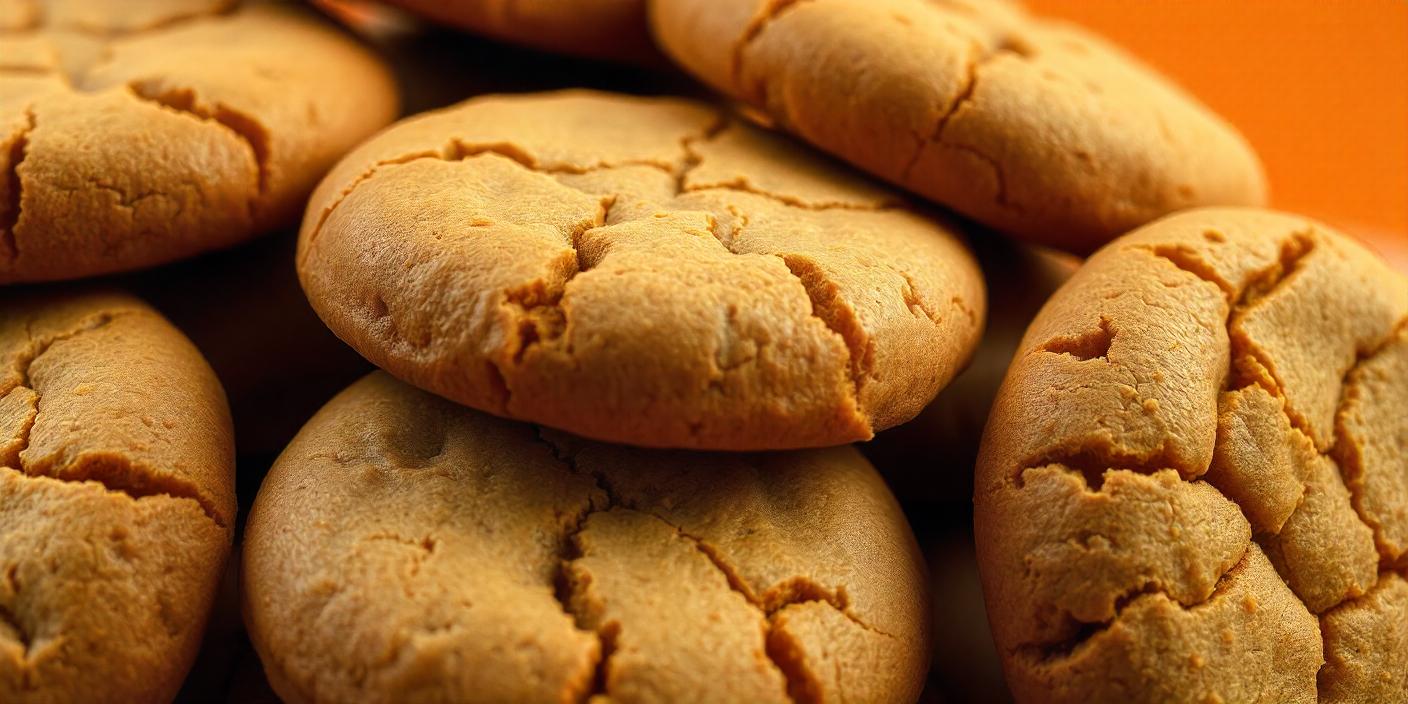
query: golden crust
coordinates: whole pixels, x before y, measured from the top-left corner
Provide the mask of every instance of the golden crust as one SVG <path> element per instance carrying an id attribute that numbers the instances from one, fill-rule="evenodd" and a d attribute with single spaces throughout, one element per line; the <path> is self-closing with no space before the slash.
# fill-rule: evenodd
<path id="1" fill-rule="evenodd" d="M 292 8 L 261 4 L 232 10 L 229 3 L 164 0 L 135 3 L 61 2 L 34 4 L 34 18 L 11 17 L 0 33 L 0 283 L 74 278 L 149 266 L 229 245 L 294 221 L 318 178 L 348 148 L 395 117 L 397 99 L 389 72 L 374 56 L 351 41 Z"/>
<path id="2" fill-rule="evenodd" d="M 235 510 L 232 430 L 224 396 L 212 372 L 191 344 L 150 308 L 127 295 L 74 294 L 10 299 L 0 310 L 0 553 L 0 699 L 7 702 L 162 701 L 173 698 L 199 647 L 205 621 L 229 551 Z"/>
<path id="3" fill-rule="evenodd" d="M 664 452 L 593 443 L 467 410 L 377 372 L 347 389 L 314 417 L 274 465 L 251 512 L 243 555 L 246 622 L 274 687 L 286 701 L 575 701 L 594 693 L 629 701 L 782 701 L 805 688 L 871 702 L 915 699 L 927 665 L 929 634 L 922 562 L 902 513 L 877 474 L 851 447 L 759 455 Z"/>
<path id="4" fill-rule="evenodd" d="M 975 261 L 951 228 L 901 207 L 890 193 L 694 101 L 571 92 L 482 98 L 404 121 L 356 150 L 333 170 L 315 193 L 300 233 L 299 272 L 310 301 L 330 328 L 374 363 L 405 380 L 476 408 L 610 441 L 652 446 L 724 449 L 776 449 L 844 443 L 912 418 L 960 368 L 976 344 L 984 313 L 983 283 Z"/>
<path id="5" fill-rule="evenodd" d="M 1405 566 L 1401 540 L 1408 519 L 1408 419 L 1401 410 L 1408 384 L 1404 337 L 1408 327 L 1408 282 L 1354 242 L 1306 219 L 1258 210 L 1204 209 L 1174 215 L 1133 232 L 1102 249 L 1053 297 L 1029 329 L 996 402 L 985 435 L 975 490 L 975 527 L 989 615 L 1013 690 L 1021 701 L 1312 701 L 1322 697 L 1364 702 L 1403 684 L 1405 602 L 1398 595 Z"/>
<path id="6" fill-rule="evenodd" d="M 437 21 L 461 27 L 498 39 L 535 48 L 594 58 L 615 60 L 643 64 L 664 64 L 649 35 L 646 24 L 646 0 L 455 0 L 392 0 L 397 4 Z"/>
<path id="7" fill-rule="evenodd" d="M 1233 128 L 1162 77 L 1112 45 L 1076 27 L 1034 18 L 1012 2 L 951 0 L 652 0 L 649 15 L 654 35 L 667 55 L 714 88 L 763 110 L 770 120 L 808 141 L 876 175 L 994 227 L 1035 242 L 1083 253 L 1142 223 L 1177 209 L 1203 205 L 1257 205 L 1265 200 L 1264 176 L 1254 152 Z"/>

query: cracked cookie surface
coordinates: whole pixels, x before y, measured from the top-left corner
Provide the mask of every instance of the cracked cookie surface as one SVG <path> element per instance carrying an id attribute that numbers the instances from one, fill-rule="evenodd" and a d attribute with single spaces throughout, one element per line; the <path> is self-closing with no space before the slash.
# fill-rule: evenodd
<path id="1" fill-rule="evenodd" d="M 246 622 L 273 686 L 287 702 L 392 701 L 914 701 L 928 662 L 929 624 L 921 557 L 898 506 L 875 471 L 850 447 L 750 455 L 647 450 L 602 444 L 469 410 L 376 372 L 344 391 L 309 422 L 271 470 L 251 514 L 243 552 Z"/>
<path id="2" fill-rule="evenodd" d="M 0 565 L 0 700 L 17 703 L 167 701 L 174 697 L 199 647 L 207 615 L 229 552 L 235 514 L 233 435 L 223 392 L 203 358 L 177 330 L 146 305 L 126 295 L 94 293 L 9 298 L 0 308 Z"/>
<path id="3" fill-rule="evenodd" d="M 646 27 L 646 0 L 450 0 L 393 0 L 394 3 L 437 21 L 460 27 L 500 40 L 554 52 L 641 64 L 665 63 L 654 46 Z"/>
<path id="4" fill-rule="evenodd" d="M 330 173 L 313 197 L 300 236 L 298 271 L 311 303 L 331 329 L 374 363 L 409 382 L 476 408 L 609 441 L 650 446 L 744 450 L 833 445 L 863 438 L 913 417 L 961 367 L 976 344 L 985 311 L 982 281 L 974 259 L 951 227 L 906 208 L 889 193 L 796 147 L 690 100 L 571 92 L 485 97 L 404 121 L 353 152 Z"/>
<path id="5" fill-rule="evenodd" d="M 306 197 L 326 170 L 350 147 L 394 118 L 397 100 L 388 70 L 366 49 L 292 7 L 257 3 L 244 7 L 220 0 L 146 0 L 140 2 L 0 0 L 0 283 L 68 279 L 151 266 L 228 245 L 297 221 Z"/>
<path id="6" fill-rule="evenodd" d="M 1254 152 L 1234 129 L 1161 76 L 1103 40 L 1076 27 L 1029 16 L 1017 4 L 1000 0 L 651 0 L 651 30 L 664 51 L 687 70 L 720 91 L 762 110 L 775 124 L 876 175 L 994 227 L 1035 242 L 1084 254 L 1130 229 L 1171 211 L 1201 205 L 1258 205 L 1265 200 L 1264 176 Z"/>
<path id="7" fill-rule="evenodd" d="M 1350 239 L 1304 218 L 1253 209 L 1199 209 L 1158 220 L 1112 243 L 1091 258 L 1031 324 L 994 405 L 984 439 L 975 489 L 975 529 L 989 617 L 1012 690 L 1019 701 L 1184 701 L 1293 702 L 1408 701 L 1408 434 L 1408 281 Z"/>

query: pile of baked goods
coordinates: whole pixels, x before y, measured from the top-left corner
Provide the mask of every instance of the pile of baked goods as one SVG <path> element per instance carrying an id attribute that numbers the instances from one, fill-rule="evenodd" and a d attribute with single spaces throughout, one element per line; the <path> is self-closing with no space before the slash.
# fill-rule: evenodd
<path id="1" fill-rule="evenodd" d="M 1408 280 L 1354 240 L 1307 218 L 1264 210 L 1268 186 L 1254 150 L 1233 127 L 1158 73 L 1097 36 L 1002 0 L 545 0 L 299 4 L 224 0 L 0 0 L 0 702 L 881 702 L 948 701 L 930 656 L 960 631 L 933 606 L 945 570 L 977 573 L 1005 688 L 1017 702 L 1408 702 Z M 959 559 L 928 568 L 916 531 L 936 523 L 909 499 L 920 487 L 973 497 Z M 406 39 L 406 22 L 436 22 L 512 45 L 455 65 Z M 488 76 L 469 88 L 448 74 Z"/>

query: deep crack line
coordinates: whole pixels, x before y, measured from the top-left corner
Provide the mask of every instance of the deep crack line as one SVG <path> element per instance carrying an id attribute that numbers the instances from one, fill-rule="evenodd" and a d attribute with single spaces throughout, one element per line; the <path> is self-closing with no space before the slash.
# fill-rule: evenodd
<path id="1" fill-rule="evenodd" d="M 1401 337 L 1408 337 L 1408 316 L 1393 325 L 1392 331 L 1382 341 L 1367 352 L 1359 355 L 1355 363 L 1341 379 L 1339 399 L 1336 408 L 1332 444 L 1327 453 L 1338 468 L 1337 475 L 1349 493 L 1352 507 L 1361 522 L 1372 530 L 1376 549 L 1379 554 L 1381 567 L 1388 567 L 1404 559 L 1404 553 L 1391 558 L 1392 549 L 1385 537 L 1383 523 L 1370 517 L 1363 506 L 1366 487 L 1363 479 L 1366 473 L 1361 448 L 1351 440 L 1349 429 L 1345 426 L 1345 415 L 1348 404 L 1359 400 L 1358 387 L 1353 381 L 1363 364 L 1372 360 L 1385 351 Z M 1347 474 L 1352 474 L 1355 481 L 1351 481 Z"/>
<path id="2" fill-rule="evenodd" d="M 79 324 L 79 326 L 69 331 L 45 337 L 36 342 L 28 325 L 25 332 L 29 339 L 30 349 L 28 353 L 17 356 L 15 370 L 19 377 L 19 382 L 15 385 L 33 389 L 34 386 L 30 377 L 30 369 L 37 360 L 49 351 L 53 344 L 104 328 L 120 317 L 132 314 L 136 311 L 126 310 L 106 311 L 93 316 Z M 11 389 L 5 389 L 7 394 Z"/>
<path id="3" fill-rule="evenodd" d="M 702 164 L 703 156 L 695 150 L 695 143 L 706 143 L 712 141 L 725 131 L 731 126 L 731 122 L 727 114 L 721 111 L 715 113 L 714 121 L 705 127 L 700 134 L 688 134 L 680 139 L 680 147 L 682 154 L 681 161 L 675 174 L 675 196 L 679 197 L 689 191 L 686 184 L 689 176 L 694 170 Z"/>
<path id="4" fill-rule="evenodd" d="M 29 477 L 43 477 L 65 482 L 93 482 L 103 486 L 108 492 L 124 495 L 134 500 L 155 497 L 192 500 L 207 517 L 223 530 L 229 527 L 214 505 L 194 484 L 171 477 L 160 475 L 144 465 L 120 456 L 116 458 L 105 458 L 89 462 L 79 461 L 77 465 L 50 468 L 44 472 L 32 471 L 31 467 L 24 468 L 23 475 Z"/>
<path id="5" fill-rule="evenodd" d="M 16 261 L 20 254 L 15 230 L 21 215 L 21 207 L 22 185 L 18 169 L 28 155 L 29 134 L 36 128 L 36 118 L 32 105 L 25 109 L 26 125 L 11 145 L 9 157 L 9 167 L 6 179 L 8 201 L 4 204 L 6 209 L 0 216 L 0 236 L 7 257 L 10 262 Z"/>
<path id="6" fill-rule="evenodd" d="M 262 198 L 267 193 L 270 176 L 269 160 L 271 138 L 266 128 L 255 117 L 218 101 L 210 106 L 203 105 L 193 88 L 168 88 L 160 91 L 158 82 L 138 80 L 127 83 L 128 92 L 139 100 L 163 106 L 173 111 L 224 127 L 247 145 L 251 150 L 257 174 L 257 186 L 248 203 L 251 220 L 257 217 Z"/>
<path id="7" fill-rule="evenodd" d="M 619 622 L 609 621 L 598 628 L 584 626 L 586 618 L 573 607 L 573 597 L 577 584 L 568 576 L 568 565 L 581 557 L 577 537 L 585 530 L 586 521 L 592 514 L 610 510 L 618 506 L 613 493 L 597 474 L 585 474 L 579 470 L 575 455 L 548 438 L 544 427 L 534 425 L 532 431 L 532 440 L 544 446 L 555 461 L 573 475 L 591 477 L 595 486 L 606 498 L 605 505 L 598 505 L 594 497 L 589 496 L 587 502 L 571 521 L 571 525 L 559 538 L 557 561 L 551 584 L 552 594 L 564 614 L 571 618 L 576 629 L 594 635 L 598 644 L 597 660 L 592 664 L 594 674 L 583 690 L 575 697 L 576 701 L 585 704 L 595 696 L 607 694 L 606 685 L 609 662 L 615 651 L 620 629 Z"/>
<path id="8" fill-rule="evenodd" d="M 576 223 L 571 231 L 563 233 L 567 244 L 572 250 L 572 268 L 558 281 L 543 282 L 543 278 L 505 292 L 502 306 L 517 311 L 514 322 L 507 334 L 512 352 L 512 365 L 519 366 L 528 351 L 541 344 L 557 341 L 565 335 L 569 322 L 561 302 L 567 293 L 567 287 L 579 275 L 590 269 L 584 265 L 581 255 L 580 240 L 588 232 L 608 226 L 611 211 L 618 199 L 615 195 L 599 196 L 596 213 L 588 220 Z M 491 361 L 503 385 L 505 412 L 512 397 L 512 391 L 503 372 L 503 365 L 497 361 Z"/>
<path id="9" fill-rule="evenodd" d="M 1181 245 L 1157 245 L 1149 247 L 1138 247 L 1168 262 L 1177 268 L 1192 275 L 1205 282 L 1215 285 L 1221 291 L 1229 306 L 1233 306 L 1241 295 L 1234 286 L 1219 276 L 1213 268 L 1193 251 L 1185 248 Z"/>
<path id="10" fill-rule="evenodd" d="M 1165 592 L 1155 584 L 1147 583 L 1127 590 L 1117 599 L 1114 615 L 1107 620 L 1096 622 L 1074 622 L 1078 630 L 1074 635 L 1061 641 L 1048 643 L 1034 642 L 1020 644 L 1009 649 L 1010 653 L 1017 654 L 1043 664 L 1070 658 L 1081 648 L 1119 622 L 1125 610 L 1145 596 L 1161 596 L 1169 603 L 1186 612 L 1198 610 L 1209 606 L 1226 593 L 1232 579 L 1239 577 L 1249 564 L 1248 560 L 1253 546 L 1261 551 L 1261 546 L 1254 538 L 1247 542 L 1242 554 L 1217 580 L 1206 598 L 1197 603 L 1185 604 Z"/>
<path id="11" fill-rule="evenodd" d="M 810 0 L 769 0 L 769 4 L 758 14 L 751 19 L 731 50 L 730 79 L 735 91 L 746 96 L 748 92 L 742 84 L 745 61 L 743 56 L 747 50 L 762 34 L 766 28 L 790 9 L 805 3 Z"/>
<path id="12" fill-rule="evenodd" d="M 22 653 L 22 659 L 27 660 L 29 656 L 32 643 L 32 637 L 20 622 L 16 614 L 8 607 L 0 604 L 0 637 L 8 635 L 20 646 Z"/>
<path id="13" fill-rule="evenodd" d="M 13 605 L 0 604 L 0 636 L 4 636 L 6 630 L 13 631 L 13 637 L 22 647 L 22 659 L 27 661 L 30 656 L 35 634 L 29 632 L 18 617 Z M 17 576 L 18 565 L 12 563 L 6 569 L 3 575 L 4 582 L 8 589 L 11 601 L 18 599 L 21 590 Z"/>
<path id="14" fill-rule="evenodd" d="M 931 144 L 940 143 L 944 132 L 949 122 L 961 107 L 971 102 L 977 83 L 979 66 L 992 56 L 984 53 L 984 49 L 975 39 L 973 43 L 974 51 L 978 58 L 970 62 L 966 68 L 964 83 L 955 96 L 936 118 L 934 127 L 928 136 L 917 132 L 914 135 L 917 141 L 915 153 L 907 162 L 900 175 L 900 183 L 909 183 L 912 172 L 917 165 L 925 149 Z"/>
<path id="15" fill-rule="evenodd" d="M 848 359 L 847 364 L 852 399 L 855 403 L 857 415 L 864 421 L 866 429 L 870 431 L 870 418 L 865 414 L 862 399 L 864 387 L 874 371 L 873 342 L 856 317 L 853 310 L 842 296 L 839 289 L 827 276 L 823 268 L 800 255 L 790 254 L 775 254 L 802 287 L 811 305 L 811 316 L 819 321 L 829 330 L 840 337 L 847 351 Z"/>
<path id="16" fill-rule="evenodd" d="M 18 469 L 22 468 L 20 454 L 27 449 L 30 443 L 30 438 L 38 413 L 38 395 L 34 390 L 27 387 L 17 385 L 5 393 L 0 399 L 6 399 L 17 391 L 27 391 L 32 397 L 31 406 L 17 432 L 5 445 L 14 448 L 5 450 L 4 454 L 0 456 L 0 467 L 8 467 Z"/>
<path id="17" fill-rule="evenodd" d="M 606 674 L 609 661 L 615 650 L 616 639 L 619 634 L 619 624 L 611 622 L 597 628 L 585 626 L 586 616 L 573 607 L 573 598 L 578 585 L 569 577 L 568 566 L 581 557 L 576 541 L 578 536 L 584 530 L 587 518 L 591 515 L 607 509 L 595 508 L 590 499 L 572 521 L 573 525 L 560 537 L 557 561 L 551 584 L 552 594 L 564 614 L 570 618 L 578 631 L 592 634 L 597 640 L 598 650 L 595 661 L 591 665 L 594 675 L 575 699 L 584 704 L 594 696 L 606 694 Z M 544 439 L 544 444 L 553 445 Z"/>
<path id="18" fill-rule="evenodd" d="M 980 43 L 974 40 L 974 52 L 978 57 L 968 65 L 964 83 L 952 101 L 943 109 L 935 120 L 935 126 L 930 135 L 914 134 L 917 143 L 915 152 L 902 169 L 899 176 L 899 183 L 910 185 L 913 171 L 917 166 L 925 150 L 931 145 L 938 145 L 967 154 L 989 166 L 992 171 L 996 187 L 994 201 L 1000 207 L 1015 211 L 1021 210 L 1010 199 L 1005 169 L 998 160 L 973 146 L 943 140 L 952 120 L 962 108 L 972 104 L 978 86 L 980 69 L 1003 56 L 1023 56 L 1022 52 L 1015 50 L 1010 38 L 1003 38 L 995 49 L 988 50 Z"/>

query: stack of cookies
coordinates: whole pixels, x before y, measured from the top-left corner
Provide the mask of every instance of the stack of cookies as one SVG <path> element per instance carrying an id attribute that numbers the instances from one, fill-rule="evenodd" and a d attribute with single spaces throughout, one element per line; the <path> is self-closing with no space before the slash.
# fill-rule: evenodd
<path id="1" fill-rule="evenodd" d="M 1307 218 L 1262 210 L 1268 188 L 1257 155 L 1232 126 L 1116 46 L 1001 0 L 579 0 L 577 2 L 398 2 L 427 19 L 533 49 L 503 49 L 502 60 L 436 68 L 515 77 L 532 50 L 586 58 L 563 61 L 536 89 L 453 98 L 454 104 L 403 117 L 397 93 L 428 81 L 403 40 L 356 35 L 308 7 L 224 0 L 0 0 L 0 702 L 947 702 L 943 683 L 927 677 L 935 641 L 953 640 L 947 619 L 934 619 L 930 579 L 911 525 L 918 485 L 972 497 L 974 555 L 956 568 L 980 572 L 993 642 L 1012 696 L 1020 702 L 1408 701 L 1408 282 L 1359 244 Z M 323 8 L 364 35 L 383 6 L 326 2 Z"/>

